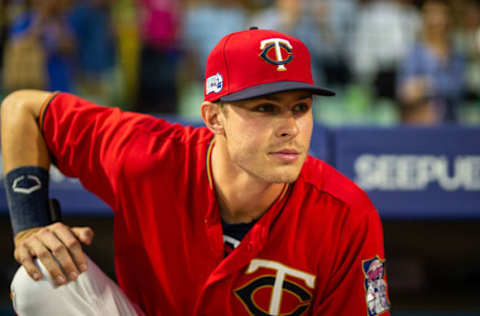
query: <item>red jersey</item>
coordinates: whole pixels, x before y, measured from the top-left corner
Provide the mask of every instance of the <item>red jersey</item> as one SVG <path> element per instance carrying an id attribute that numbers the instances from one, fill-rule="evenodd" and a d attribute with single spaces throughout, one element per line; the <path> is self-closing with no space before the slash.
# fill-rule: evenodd
<path id="1" fill-rule="evenodd" d="M 306 161 L 296 182 L 288 186 L 272 206 L 255 224 L 232 253 L 225 257 L 220 215 L 212 181 L 210 153 L 214 145 L 213 134 L 206 128 L 185 127 L 143 114 L 124 112 L 116 108 L 101 107 L 72 95 L 62 93 L 52 97 L 44 108 L 40 122 L 47 145 L 55 163 L 64 174 L 79 178 L 85 187 L 108 203 L 114 211 L 114 236 L 116 272 L 119 284 L 131 300 L 137 304 L 149 315 L 320 315 L 325 316 L 390 315 L 384 266 L 383 232 L 378 214 L 365 193 L 354 184 L 324 162 L 309 156 Z"/>

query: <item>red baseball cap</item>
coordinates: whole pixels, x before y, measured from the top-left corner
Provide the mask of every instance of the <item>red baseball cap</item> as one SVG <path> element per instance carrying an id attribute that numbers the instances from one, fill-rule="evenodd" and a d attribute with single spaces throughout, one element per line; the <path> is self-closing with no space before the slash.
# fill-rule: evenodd
<path id="1" fill-rule="evenodd" d="M 308 90 L 314 94 L 326 96 L 334 96 L 335 92 L 315 85 L 313 79 L 311 68 L 310 54 L 305 44 L 296 38 L 276 31 L 268 30 L 263 30 L 253 27 L 248 30 L 232 33 L 223 37 L 210 53 L 207 59 L 205 79 L 204 100 L 209 101 L 236 101 L 248 99 L 284 91 L 297 90 Z"/>

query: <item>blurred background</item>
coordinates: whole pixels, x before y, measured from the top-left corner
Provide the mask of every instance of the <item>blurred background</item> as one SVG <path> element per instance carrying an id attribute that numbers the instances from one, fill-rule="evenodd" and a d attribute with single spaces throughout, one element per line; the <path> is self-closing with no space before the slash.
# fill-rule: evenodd
<path id="1" fill-rule="evenodd" d="M 203 99 L 204 67 L 208 53 L 225 34 L 255 26 L 267 29 L 275 29 L 300 38 L 310 49 L 316 84 L 335 89 L 337 97 L 316 99 L 314 113 L 317 124 L 311 153 L 331 163 L 367 190 L 383 218 L 390 292 L 394 316 L 405 315 L 480 315 L 480 139 L 480 0 L 115 0 L 0 0 L 0 98 L 21 87 L 71 92 L 100 104 L 119 107 L 125 110 L 155 114 L 175 121 L 199 123 L 199 106 Z M 113 279 L 112 214 L 98 201 L 89 199 L 74 180 L 64 178 L 54 171 L 52 188 L 65 195 L 66 222 L 72 225 L 91 225 L 96 232 L 96 241 L 87 251 Z M 9 283 L 17 267 L 12 257 L 11 230 L 4 201 L 0 201 L 0 315 L 12 315 L 9 299 Z"/>
<path id="2" fill-rule="evenodd" d="M 72 92 L 99 103 L 141 112 L 177 114 L 183 117 L 198 119 L 206 57 L 215 44 L 227 33 L 245 29 L 252 25 L 267 29 L 275 29 L 299 37 L 310 47 L 316 83 L 337 90 L 338 96 L 322 103 L 316 112 L 317 121 L 332 126 L 349 124 L 380 125 L 387 126 L 402 123 L 432 125 L 446 122 L 471 125 L 480 123 L 480 5 L 478 0 L 434 1 L 414 0 L 126 0 L 2 0 L 0 10 L 0 67 L 2 75 L 0 89 L 4 95 L 15 89 L 29 87 Z"/>

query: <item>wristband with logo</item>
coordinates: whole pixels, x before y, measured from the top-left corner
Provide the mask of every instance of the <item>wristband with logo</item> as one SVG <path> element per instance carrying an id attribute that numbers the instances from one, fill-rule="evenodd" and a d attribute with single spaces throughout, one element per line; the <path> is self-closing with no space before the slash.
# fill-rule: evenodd
<path id="1" fill-rule="evenodd" d="M 27 166 L 17 168 L 9 172 L 5 178 L 5 186 L 11 222 L 14 235 L 21 231 L 31 228 L 49 225 L 53 222 L 50 215 L 50 205 L 48 195 L 49 174 L 47 169 L 36 166 Z"/>

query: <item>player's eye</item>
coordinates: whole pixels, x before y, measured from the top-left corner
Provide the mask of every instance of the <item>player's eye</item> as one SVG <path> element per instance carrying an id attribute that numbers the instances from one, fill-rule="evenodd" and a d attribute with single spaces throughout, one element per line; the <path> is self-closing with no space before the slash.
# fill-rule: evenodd
<path id="1" fill-rule="evenodd" d="M 296 105 L 292 108 L 292 112 L 296 114 L 299 113 L 306 113 L 310 108 L 310 106 L 306 103 L 301 103 Z"/>
<path id="2" fill-rule="evenodd" d="M 258 105 L 253 108 L 253 111 L 264 113 L 276 113 L 280 111 L 280 108 L 274 104 L 266 103 L 267 104 L 262 104 Z"/>

